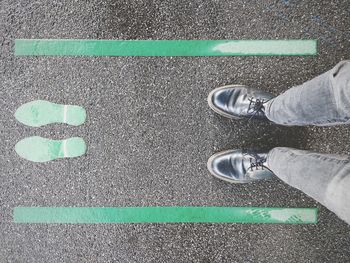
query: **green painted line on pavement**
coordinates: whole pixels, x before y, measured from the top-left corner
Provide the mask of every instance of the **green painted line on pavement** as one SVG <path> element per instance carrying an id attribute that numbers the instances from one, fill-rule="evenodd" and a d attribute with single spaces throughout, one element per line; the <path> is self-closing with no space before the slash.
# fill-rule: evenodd
<path id="1" fill-rule="evenodd" d="M 218 40 L 104 40 L 82 39 L 15 39 L 15 55 L 18 56 L 294 56 L 317 55 L 317 40 Z"/>
<path id="2" fill-rule="evenodd" d="M 268 223 L 291 224 L 313 224 L 317 223 L 317 208 L 286 208 L 264 207 L 16 207 L 14 210 L 13 219 L 15 223 L 40 223 L 49 224 L 53 223 L 62 224 L 66 223 L 73 224 L 114 223 Z"/>

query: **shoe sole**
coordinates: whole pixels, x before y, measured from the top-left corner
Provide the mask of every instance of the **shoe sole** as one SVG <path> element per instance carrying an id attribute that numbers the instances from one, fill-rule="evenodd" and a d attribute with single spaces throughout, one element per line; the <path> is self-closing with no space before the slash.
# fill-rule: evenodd
<path id="1" fill-rule="evenodd" d="M 238 184 L 244 184 L 252 182 L 253 181 L 240 181 L 232 180 L 222 177 L 218 176 L 212 169 L 212 163 L 213 161 L 217 156 L 233 152 L 238 150 L 233 149 L 235 150 L 228 150 L 219 152 L 213 155 L 208 159 L 207 166 L 208 171 L 210 172 L 213 177 L 214 175 L 214 177 L 229 183 Z"/>
<path id="2" fill-rule="evenodd" d="M 223 111 L 218 108 L 213 104 L 211 99 L 214 93 L 221 90 L 228 88 L 241 87 L 247 87 L 244 85 L 234 84 L 236 85 L 227 85 L 216 88 L 210 92 L 207 99 L 209 106 L 214 112 L 218 113 L 218 114 L 231 119 L 237 119 L 235 120 L 243 119 L 243 117 L 240 117 L 229 114 Z"/>

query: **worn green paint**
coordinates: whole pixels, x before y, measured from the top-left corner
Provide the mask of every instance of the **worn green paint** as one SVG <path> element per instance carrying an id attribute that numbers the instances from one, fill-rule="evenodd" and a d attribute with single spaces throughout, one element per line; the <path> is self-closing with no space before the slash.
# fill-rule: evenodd
<path id="1" fill-rule="evenodd" d="M 76 157 L 83 155 L 86 151 L 86 145 L 83 139 L 78 137 L 75 137 L 64 140 L 52 140 L 44 138 L 38 136 L 34 136 L 23 139 L 16 144 L 15 149 L 18 155 L 27 160 L 35 162 L 45 162 L 57 159 L 59 158 Z"/>
<path id="2" fill-rule="evenodd" d="M 75 126 L 80 125 L 84 123 L 86 118 L 86 112 L 84 108 L 79 106 L 71 105 L 56 104 L 48 101 L 40 100 L 35 100 L 22 105 L 16 110 L 15 114 L 15 118 L 22 123 L 26 125 L 34 127 L 38 127 L 49 124 L 54 123 L 64 123 Z"/>
<path id="3" fill-rule="evenodd" d="M 283 56 L 290 56 L 313 55 L 317 54 L 317 40 L 104 40 L 82 39 L 15 39 L 15 55 L 20 56 L 117 56 Z"/>
<path id="4" fill-rule="evenodd" d="M 282 208 L 260 207 L 16 207 L 14 210 L 13 219 L 15 223 L 43 223 L 47 224 L 54 223 L 84 224 L 103 223 L 270 223 L 293 224 L 313 224 L 317 223 L 317 208 Z"/>

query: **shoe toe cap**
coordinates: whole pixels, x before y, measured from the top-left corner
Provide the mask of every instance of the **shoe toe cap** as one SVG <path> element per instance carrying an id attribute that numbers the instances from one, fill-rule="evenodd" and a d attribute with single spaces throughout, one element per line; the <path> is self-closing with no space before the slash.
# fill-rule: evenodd
<path id="1" fill-rule="evenodd" d="M 232 92 L 232 90 L 230 89 L 224 89 L 215 91 L 211 94 L 210 95 L 209 102 L 210 100 L 211 105 L 221 110 L 222 111 L 227 111 L 227 107 L 230 96 Z"/>
<path id="2" fill-rule="evenodd" d="M 236 172 L 231 162 L 230 157 L 229 155 L 221 155 L 217 156 L 213 156 L 209 159 L 208 164 L 208 169 L 211 173 L 211 174 L 220 179 L 222 179 L 228 181 L 235 181 L 237 176 Z"/>

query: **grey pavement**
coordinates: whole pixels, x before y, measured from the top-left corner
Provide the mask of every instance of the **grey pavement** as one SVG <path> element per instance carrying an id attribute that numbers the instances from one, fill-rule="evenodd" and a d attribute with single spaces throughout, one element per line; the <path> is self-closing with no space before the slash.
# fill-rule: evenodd
<path id="1" fill-rule="evenodd" d="M 206 168 L 207 159 L 216 152 L 224 149 L 258 147 L 268 150 L 279 145 L 327 153 L 350 154 L 350 127 L 284 127 L 257 121 L 237 121 L 225 119 L 210 111 L 206 101 L 207 95 L 212 89 L 220 85 L 235 83 L 246 84 L 278 94 L 329 69 L 342 59 L 349 59 L 350 43 L 350 4 L 348 0 L 315 1 L 282 0 L 276 1 L 209 0 L 195 1 L 125 1 L 19 1 L 1 0 L 0 5 L 0 148 L 0 262 L 228 262 L 350 262 L 350 226 L 307 196 L 276 179 L 272 181 L 245 185 L 231 185 L 212 178 Z M 217 224 L 115 224 L 93 225 L 19 225 L 12 223 L 12 209 L 17 206 L 252 206 L 319 207 L 319 222 L 315 225 Z M 14 57 L 14 40 L 17 38 L 173 39 L 319 39 L 319 55 L 311 57 L 126 57 L 120 58 L 112 57 Z M 87 123 L 77 128 L 57 124 L 39 128 L 25 127 L 14 119 L 13 114 L 21 104 L 36 99 L 43 99 L 59 103 L 83 105 L 88 111 Z M 13 149 L 17 141 L 32 134 L 61 140 L 70 136 L 81 136 L 87 140 L 88 152 L 84 157 L 39 164 L 29 162 L 18 157 Z"/>

